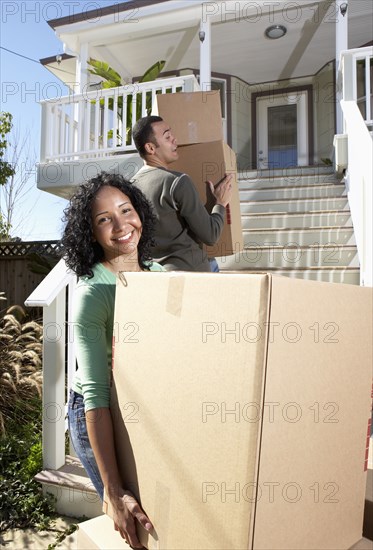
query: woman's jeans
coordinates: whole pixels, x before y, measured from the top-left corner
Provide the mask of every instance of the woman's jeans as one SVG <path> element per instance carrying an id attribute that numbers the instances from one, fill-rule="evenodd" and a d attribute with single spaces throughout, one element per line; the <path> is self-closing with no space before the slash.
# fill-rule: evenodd
<path id="1" fill-rule="evenodd" d="M 84 397 L 73 390 L 70 390 L 68 409 L 68 422 L 70 437 L 75 451 L 102 501 L 104 488 L 97 464 L 89 440 L 87 431 L 86 418 L 84 408 Z"/>

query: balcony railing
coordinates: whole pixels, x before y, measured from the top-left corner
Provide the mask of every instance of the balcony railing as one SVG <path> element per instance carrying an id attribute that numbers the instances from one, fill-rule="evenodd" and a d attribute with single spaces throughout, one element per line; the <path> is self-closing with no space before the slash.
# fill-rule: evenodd
<path id="1" fill-rule="evenodd" d="M 151 82 L 130 84 L 116 88 L 94 90 L 86 93 L 74 94 L 56 99 L 42 101 L 41 163 L 53 161 L 55 162 L 72 161 L 87 158 L 101 158 L 115 154 L 135 151 L 131 130 L 137 119 L 147 115 L 151 110 L 156 94 L 183 92 L 190 92 L 200 90 L 199 85 L 194 75 L 188 75 L 180 77 L 161 79 Z"/>

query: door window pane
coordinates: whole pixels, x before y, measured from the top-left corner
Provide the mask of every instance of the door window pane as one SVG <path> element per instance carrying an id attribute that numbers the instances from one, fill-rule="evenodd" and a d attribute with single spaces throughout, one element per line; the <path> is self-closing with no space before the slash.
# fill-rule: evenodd
<path id="1" fill-rule="evenodd" d="M 281 168 L 297 165 L 297 104 L 291 105 L 268 107 L 268 160 L 270 168 Z"/>

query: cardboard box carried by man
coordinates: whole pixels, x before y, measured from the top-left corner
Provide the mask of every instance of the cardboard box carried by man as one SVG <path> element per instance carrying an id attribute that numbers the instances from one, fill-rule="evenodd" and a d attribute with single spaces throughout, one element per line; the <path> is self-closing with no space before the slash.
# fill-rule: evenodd
<path id="1" fill-rule="evenodd" d="M 118 279 L 116 297 L 112 409 L 118 457 L 124 482 L 132 490 L 156 528 L 152 536 L 142 531 L 141 539 L 146 548 L 166 550 L 302 550 L 346 550 L 362 537 L 363 514 L 367 463 L 366 449 L 371 406 L 372 376 L 372 289 L 347 285 L 307 281 L 260 274 L 206 274 L 174 272 L 149 274 L 125 273 L 125 284 Z"/>
<path id="2" fill-rule="evenodd" d="M 206 247 L 209 256 L 224 256 L 237 253 L 243 249 L 243 238 L 241 221 L 240 204 L 237 177 L 236 156 L 234 152 L 223 140 L 222 120 L 220 95 L 218 91 L 163 94 L 157 94 L 152 113 L 161 117 L 170 124 L 173 134 L 177 137 L 179 158 L 172 166 L 172 170 L 188 174 L 194 183 L 204 205 L 209 203 L 206 181 L 211 180 L 215 184 L 228 173 L 233 175 L 232 185 L 233 189 L 232 199 L 226 209 L 226 217 L 224 226 L 220 239 L 214 246 Z"/>

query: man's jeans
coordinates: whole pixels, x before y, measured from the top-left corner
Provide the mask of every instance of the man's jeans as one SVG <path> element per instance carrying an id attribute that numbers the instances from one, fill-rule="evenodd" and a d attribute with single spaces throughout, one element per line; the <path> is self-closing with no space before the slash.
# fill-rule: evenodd
<path id="1" fill-rule="evenodd" d="M 209 260 L 210 268 L 211 272 L 216 273 L 220 271 L 219 268 L 217 261 L 215 257 L 212 257 L 207 260 Z"/>
<path id="2" fill-rule="evenodd" d="M 70 389 L 68 408 L 68 418 L 69 432 L 72 443 L 76 453 L 102 501 L 103 499 L 103 484 L 95 458 L 88 437 L 83 396 Z"/>

